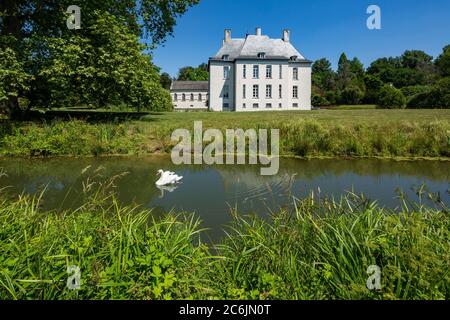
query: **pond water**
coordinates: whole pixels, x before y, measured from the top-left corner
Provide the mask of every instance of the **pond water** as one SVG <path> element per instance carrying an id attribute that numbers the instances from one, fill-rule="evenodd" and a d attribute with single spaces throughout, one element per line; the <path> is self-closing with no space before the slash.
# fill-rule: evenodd
<path id="1" fill-rule="evenodd" d="M 103 181 L 119 174 L 126 173 L 115 181 L 118 198 L 122 204 L 137 204 L 147 208 L 154 208 L 155 214 L 163 214 L 171 210 L 194 212 L 202 219 L 204 227 L 211 229 L 209 236 L 216 239 L 221 233 L 221 228 L 231 220 L 231 208 L 237 208 L 240 214 L 253 213 L 263 216 L 282 207 L 291 207 L 293 203 L 292 197 L 303 198 L 313 190 L 317 193 L 320 187 L 321 196 L 328 195 L 337 198 L 353 190 L 356 194 L 364 193 L 367 198 L 378 201 L 381 206 L 396 208 L 400 203 L 396 193 L 401 189 L 411 201 L 417 199 L 414 189 L 425 183 L 429 191 L 440 194 L 443 203 L 450 204 L 450 162 L 432 161 L 344 160 L 315 160 L 281 159 L 279 173 L 275 177 L 260 176 L 259 166 L 240 165 L 202 166 L 174 166 L 168 156 L 149 157 L 77 158 L 62 158 L 41 160 L 7 159 L 0 160 L 0 166 L 7 175 L 0 178 L 0 186 L 7 186 L 10 193 L 22 193 L 35 194 L 47 187 L 42 201 L 45 209 L 55 209 L 59 210 L 75 208 L 83 202 L 83 186 L 89 181 Z M 157 178 L 156 173 L 158 169 L 171 170 L 184 177 L 182 183 L 176 187 L 160 190 L 154 185 Z"/>

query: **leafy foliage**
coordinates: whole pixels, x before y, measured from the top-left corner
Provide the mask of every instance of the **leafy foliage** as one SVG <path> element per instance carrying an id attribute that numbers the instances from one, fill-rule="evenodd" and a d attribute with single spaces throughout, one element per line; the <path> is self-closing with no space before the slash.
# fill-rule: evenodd
<path id="1" fill-rule="evenodd" d="M 425 108 L 446 108 L 447 104 L 446 96 L 450 91 L 450 87 L 446 87 L 439 83 L 442 78 L 449 74 L 450 58 L 450 46 L 446 46 L 440 56 L 433 62 L 433 57 L 420 50 L 412 50 L 406 51 L 399 57 L 380 58 L 372 62 L 366 71 L 361 62 L 356 58 L 349 60 L 344 52 L 340 57 L 336 73 L 331 68 L 331 64 L 325 59 L 319 59 L 312 66 L 313 99 L 314 105 L 344 104 L 349 105 L 364 103 L 369 104 L 377 104 L 381 106 L 402 104 L 401 94 L 387 95 L 389 97 L 396 98 L 396 101 L 386 102 L 387 89 L 381 89 L 386 85 L 391 85 L 401 90 L 407 96 L 408 107 Z M 377 99 L 383 95 L 385 96 L 383 102 Z"/>
<path id="2" fill-rule="evenodd" d="M 394 87 L 390 85 L 385 85 L 380 89 L 378 101 L 378 106 L 382 108 L 392 109 L 399 108 L 404 108 L 406 105 L 406 99 L 401 90 L 397 89 Z"/>
<path id="3" fill-rule="evenodd" d="M 6 88 L 2 85 L 3 97 L 8 95 L 10 102 L 7 112 L 12 113 L 19 108 L 18 98 L 26 98 L 29 102 L 27 110 L 33 107 L 70 107 L 87 106 L 103 108 L 112 104 L 126 104 L 138 110 L 170 110 L 171 106 L 169 94 L 161 86 L 159 80 L 159 70 L 152 64 L 150 55 L 144 53 L 145 46 L 139 43 L 140 36 L 146 38 L 152 48 L 163 42 L 167 35 L 171 35 L 177 18 L 191 6 L 197 4 L 198 0 L 137 1 L 131 0 L 109 1 L 80 0 L 70 1 L 66 0 L 56 1 L 20 0 L 16 1 L 0 1 L 0 42 L 5 43 L 6 39 L 13 38 L 6 47 L 11 58 L 17 60 L 17 64 L 8 68 L 22 69 L 29 81 L 29 86 L 22 85 L 22 77 L 17 77 L 17 83 L 11 82 L 13 86 L 20 87 L 19 92 L 16 87 Z M 66 26 L 67 15 L 66 10 L 69 5 L 78 5 L 81 9 L 81 30 L 68 30 Z M 5 48 L 1 46 L 3 56 Z M 11 60 L 4 63 L 11 64 Z"/>
<path id="4" fill-rule="evenodd" d="M 202 64 L 197 67 L 194 67 L 196 68 L 190 66 L 181 68 L 179 71 L 177 80 L 182 81 L 207 81 L 209 78 L 209 73 L 206 64 Z"/>

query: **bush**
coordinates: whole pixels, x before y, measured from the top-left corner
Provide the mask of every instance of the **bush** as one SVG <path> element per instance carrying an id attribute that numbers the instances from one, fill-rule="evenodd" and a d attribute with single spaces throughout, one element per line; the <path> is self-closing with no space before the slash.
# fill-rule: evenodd
<path id="1" fill-rule="evenodd" d="M 391 109 L 400 109 L 405 107 L 406 105 L 406 99 L 401 90 L 395 88 L 395 87 L 388 85 L 386 85 L 381 88 L 378 99 L 378 105 L 380 108 Z"/>
<path id="2" fill-rule="evenodd" d="M 312 96 L 312 102 L 313 106 L 325 106 L 330 105 L 329 101 L 324 97 L 321 96 L 317 94 Z"/>
<path id="3" fill-rule="evenodd" d="M 450 108 L 450 77 L 442 79 L 436 83 L 437 84 L 427 91 L 416 95 L 412 97 L 408 103 L 407 107 L 413 109 L 417 109 L 432 108 L 441 109 Z"/>
<path id="4" fill-rule="evenodd" d="M 340 100 L 341 104 L 345 104 L 354 105 L 361 103 L 362 99 L 363 99 L 364 95 L 363 91 L 359 88 L 355 86 L 350 86 L 352 87 L 345 88 L 341 93 Z"/>

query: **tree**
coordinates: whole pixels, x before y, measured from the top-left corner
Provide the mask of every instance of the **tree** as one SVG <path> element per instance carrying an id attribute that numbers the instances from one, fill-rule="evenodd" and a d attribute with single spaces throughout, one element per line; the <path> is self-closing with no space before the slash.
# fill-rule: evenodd
<path id="1" fill-rule="evenodd" d="M 439 71 L 442 76 L 450 76 L 450 45 L 447 45 L 447 46 L 443 48 L 443 53 L 436 59 L 435 64 Z"/>
<path id="2" fill-rule="evenodd" d="M 22 93 L 28 89 L 28 85 L 30 78 L 23 68 L 23 63 L 19 61 L 15 51 L 10 48 L 0 47 L 0 114 L 3 110 L 3 113 L 10 114 L 15 111 L 17 111 L 18 106 L 14 104 Z"/>
<path id="3" fill-rule="evenodd" d="M 381 89 L 379 94 L 378 103 L 379 108 L 392 109 L 404 108 L 406 104 L 406 99 L 402 92 L 398 89 L 391 85 L 384 85 Z"/>
<path id="4" fill-rule="evenodd" d="M 82 25 L 87 26 L 96 20 L 94 11 L 107 12 L 124 21 L 131 32 L 149 39 L 152 45 L 157 45 L 164 41 L 167 35 L 172 35 L 173 29 L 176 24 L 176 18 L 185 13 L 189 7 L 198 4 L 200 0 L 165 0 L 161 1 L 147 0 L 136 1 L 132 0 L 107 0 L 101 1 L 93 0 L 3 0 L 0 3 L 0 10 L 3 19 L 0 25 L 0 35 L 11 35 L 20 41 L 25 38 L 29 38 L 33 34 L 44 36 L 58 36 L 67 31 L 66 22 L 66 10 L 71 5 L 77 5 L 81 8 L 82 20 Z"/>
<path id="5" fill-rule="evenodd" d="M 437 108 L 441 109 L 443 108 L 450 109 L 450 77 L 446 77 L 438 81 L 434 86 L 430 88 L 425 92 L 419 93 L 412 97 L 408 103 L 408 108 Z"/>
<path id="6" fill-rule="evenodd" d="M 433 57 L 420 50 L 406 50 L 401 57 L 401 62 L 403 67 L 406 68 L 415 69 L 421 66 L 422 65 L 432 64 Z"/>
<path id="7" fill-rule="evenodd" d="M 331 67 L 331 64 L 325 57 L 314 62 L 312 66 L 312 79 L 313 85 L 317 86 L 323 92 L 335 89 L 335 78 L 336 76 L 334 72 Z"/>
<path id="8" fill-rule="evenodd" d="M 338 64 L 337 75 L 337 85 L 340 90 L 342 90 L 351 84 L 352 80 L 351 67 L 351 65 L 345 53 L 342 53 L 339 60 Z"/>
<path id="9" fill-rule="evenodd" d="M 77 47 L 83 42 L 89 44 L 88 31 L 98 20 L 99 13 L 113 15 L 117 22 L 126 28 L 128 34 L 145 37 L 152 48 L 163 42 L 167 36 L 172 34 L 177 18 L 185 12 L 190 7 L 197 4 L 200 0 L 164 0 L 160 1 L 148 0 L 137 1 L 133 0 L 107 0 L 103 1 L 91 0 L 1 0 L 0 5 L 0 39 L 14 39 L 6 46 L 14 51 L 16 56 L 31 80 L 29 92 L 24 93 L 33 105 L 35 99 L 41 102 L 49 101 L 54 88 L 45 88 L 44 83 L 54 82 L 56 79 L 45 79 L 47 75 L 54 74 L 58 69 L 54 55 L 49 55 L 49 50 L 59 51 L 54 46 L 59 39 L 64 43 L 70 43 L 71 47 L 64 53 L 72 59 L 64 65 L 72 63 L 71 67 L 77 67 L 78 72 L 85 72 L 86 77 L 89 73 L 89 66 L 93 63 L 89 60 L 77 59 L 71 55 L 76 55 Z M 67 15 L 66 11 L 69 5 L 78 5 L 81 9 L 82 30 L 68 30 L 66 26 Z M 109 83 L 101 81 L 91 88 L 98 91 L 98 96 L 103 96 L 108 90 Z M 14 109 L 19 109 L 18 97 L 10 94 L 8 104 Z M 109 55 L 105 52 L 103 56 L 104 60 L 97 63 L 106 63 Z M 131 73 L 138 74 L 131 70 L 122 70 L 132 79 Z M 89 50 L 85 50 L 82 55 L 86 58 Z M 146 81 L 138 82 L 137 89 Z M 48 67 L 53 68 L 53 73 L 45 69 Z M 112 67 L 106 72 L 115 72 Z M 95 54 L 89 57 L 96 60 Z M 104 80 L 109 77 L 102 74 Z M 124 86 L 123 91 L 129 91 Z M 125 83 L 119 82 L 120 87 Z"/>
<path id="10" fill-rule="evenodd" d="M 195 68 L 191 66 L 184 67 L 179 70 L 177 80 L 180 81 L 207 81 L 209 78 L 209 74 L 207 70 L 207 66 L 206 64 L 202 64 Z"/>
<path id="11" fill-rule="evenodd" d="M 39 78 L 44 82 L 45 93 L 40 95 L 37 89 L 32 93 L 36 94 L 34 101 L 41 107 L 46 107 L 45 102 L 49 104 L 48 107 L 65 107 L 81 105 L 85 105 L 106 108 L 111 105 L 117 105 L 125 102 L 138 110 L 167 110 L 171 108 L 168 92 L 162 89 L 159 82 L 159 70 L 152 64 L 149 55 L 142 55 L 143 45 L 139 43 L 137 36 L 129 32 L 126 26 L 117 18 L 107 13 L 101 13 L 97 11 L 97 20 L 84 30 L 84 34 L 66 38 L 54 38 L 46 40 L 47 54 L 51 57 L 38 73 Z M 49 101 L 38 101 L 39 96 L 47 96 Z"/>
<path id="12" fill-rule="evenodd" d="M 170 90 L 171 85 L 172 81 L 172 79 L 168 73 L 162 73 L 160 76 L 160 83 L 163 88 L 167 90 Z"/>

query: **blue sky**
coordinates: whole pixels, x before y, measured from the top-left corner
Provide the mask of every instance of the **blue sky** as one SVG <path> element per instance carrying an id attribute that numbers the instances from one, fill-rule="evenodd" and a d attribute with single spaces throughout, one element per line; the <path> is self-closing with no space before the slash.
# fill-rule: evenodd
<path id="1" fill-rule="evenodd" d="M 288 27 L 291 31 L 291 41 L 306 58 L 314 60 L 324 57 L 328 58 L 335 67 L 341 53 L 345 52 L 349 58 L 356 56 L 367 66 L 378 57 L 397 56 L 409 49 L 423 50 L 435 57 L 441 53 L 443 47 L 450 43 L 450 0 L 418 0 L 412 1 L 400 0 L 268 0 L 201 0 L 199 5 L 193 7 L 177 21 L 173 37 L 169 37 L 164 45 L 157 48 L 153 53 L 154 63 L 174 77 L 180 67 L 191 65 L 196 66 L 206 61 L 218 51 L 222 43 L 224 28 L 232 28 L 232 37 L 241 38 L 247 33 L 253 34 L 257 26 L 261 26 L 264 35 L 281 38 L 282 30 Z M 370 30 L 366 28 L 367 6 L 375 4 L 381 8 L 382 30 Z"/>

